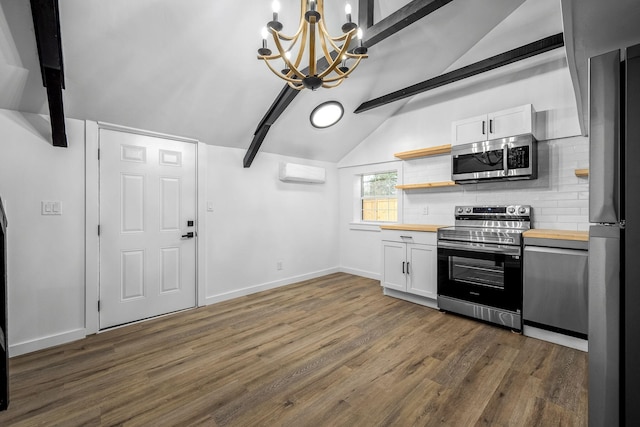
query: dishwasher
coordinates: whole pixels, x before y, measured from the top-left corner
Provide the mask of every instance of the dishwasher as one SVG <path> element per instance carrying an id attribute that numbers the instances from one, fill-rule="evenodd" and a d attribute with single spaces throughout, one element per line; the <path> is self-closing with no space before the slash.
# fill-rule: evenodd
<path id="1" fill-rule="evenodd" d="M 588 241 L 561 240 L 541 238 L 524 238 L 523 284 L 523 324 L 586 339 L 588 331 Z"/>

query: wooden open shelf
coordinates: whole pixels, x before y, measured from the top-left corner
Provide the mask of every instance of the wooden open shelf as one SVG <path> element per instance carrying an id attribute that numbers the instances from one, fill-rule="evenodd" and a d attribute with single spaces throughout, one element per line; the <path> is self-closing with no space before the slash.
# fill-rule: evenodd
<path id="1" fill-rule="evenodd" d="M 445 181 L 443 182 L 434 182 L 424 183 L 410 184 L 396 185 L 397 189 L 405 190 L 422 189 L 434 188 L 445 187 L 455 186 L 457 184 L 452 181 Z"/>
<path id="2" fill-rule="evenodd" d="M 575 171 L 575 175 L 578 177 L 588 177 L 589 175 L 589 169 L 587 168 L 583 169 L 576 169 Z"/>
<path id="3" fill-rule="evenodd" d="M 393 155 L 396 157 L 403 160 L 406 160 L 424 157 L 436 155 L 447 154 L 451 152 L 451 144 L 447 144 L 443 145 L 431 147 L 408 151 L 396 153 Z"/>

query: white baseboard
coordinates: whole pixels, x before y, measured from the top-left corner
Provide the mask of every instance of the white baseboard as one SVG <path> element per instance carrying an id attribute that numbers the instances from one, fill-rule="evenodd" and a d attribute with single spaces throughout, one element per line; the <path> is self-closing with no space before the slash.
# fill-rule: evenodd
<path id="1" fill-rule="evenodd" d="M 69 331 L 62 333 L 19 343 L 9 346 L 9 356 L 14 357 L 44 349 L 82 339 L 86 337 L 86 332 L 85 328 Z"/>
<path id="2" fill-rule="evenodd" d="M 345 267 L 341 267 L 339 271 L 345 273 L 363 277 L 375 280 L 380 280 L 380 274 L 378 273 L 372 272 L 356 269 Z"/>
<path id="3" fill-rule="evenodd" d="M 259 292 L 276 288 L 307 280 L 316 278 L 339 272 L 341 271 L 336 267 L 306 274 L 252 286 L 241 289 L 219 294 L 208 296 L 205 299 L 205 304 L 208 305 L 252 294 Z"/>

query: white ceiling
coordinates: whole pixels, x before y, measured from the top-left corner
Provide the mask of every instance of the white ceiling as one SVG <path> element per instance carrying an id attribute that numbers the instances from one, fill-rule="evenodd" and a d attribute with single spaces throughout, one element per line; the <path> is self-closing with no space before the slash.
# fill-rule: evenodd
<path id="1" fill-rule="evenodd" d="M 60 13 L 65 72 L 64 110 L 67 117 L 102 121 L 142 129 L 194 138 L 205 143 L 247 149 L 258 124 L 284 85 L 255 56 L 260 43 L 260 30 L 271 17 L 270 1 L 192 0 L 60 0 Z M 439 10 L 369 49 L 369 57 L 339 88 L 301 93 L 270 130 L 262 146 L 262 151 L 318 160 L 338 161 L 403 105 L 401 101 L 357 115 L 351 112 L 363 102 L 484 58 L 561 31 L 560 0 L 455 0 Z M 30 10 L 28 1 L 0 0 L 0 108 L 47 114 L 46 93 L 42 85 Z M 345 117 L 337 126 L 322 130 L 312 128 L 308 118 L 312 108 L 326 100 L 338 100 L 346 107 Z M 343 19 L 344 1 L 327 0 L 325 21 L 330 31 L 337 34 Z M 296 25 L 299 0 L 281 0 L 282 8 L 280 15 L 286 33 Z M 384 17 L 408 2 L 404 0 L 377 0 L 375 17 Z M 357 1 L 352 0 L 353 16 L 357 16 Z"/>

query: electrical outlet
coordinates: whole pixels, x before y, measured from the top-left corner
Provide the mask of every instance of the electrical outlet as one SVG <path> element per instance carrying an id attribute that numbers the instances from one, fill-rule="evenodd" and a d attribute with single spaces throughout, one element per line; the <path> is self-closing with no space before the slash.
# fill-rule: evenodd
<path id="1" fill-rule="evenodd" d="M 283 261 L 277 261 L 276 266 L 277 270 L 283 270 Z"/>

